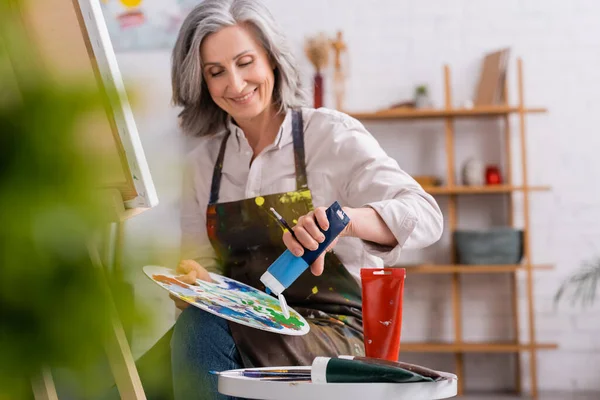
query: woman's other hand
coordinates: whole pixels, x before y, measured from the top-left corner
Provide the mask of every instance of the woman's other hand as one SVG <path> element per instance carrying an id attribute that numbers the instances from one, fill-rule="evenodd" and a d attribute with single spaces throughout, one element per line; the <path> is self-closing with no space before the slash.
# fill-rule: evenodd
<path id="1" fill-rule="evenodd" d="M 186 260 L 181 260 L 177 266 L 176 273 L 183 274 L 176 278 L 183 282 L 191 285 L 195 285 L 197 279 L 206 281 L 211 282 L 212 280 L 207 270 L 194 260 L 188 259 Z"/>
<path id="2" fill-rule="evenodd" d="M 183 274 L 176 278 L 189 285 L 195 285 L 197 279 L 211 282 L 212 280 L 207 270 L 194 260 L 188 260 L 181 260 L 176 269 L 176 273 Z M 174 301 L 177 308 L 183 310 L 189 306 L 189 304 L 170 293 L 169 296 Z"/>

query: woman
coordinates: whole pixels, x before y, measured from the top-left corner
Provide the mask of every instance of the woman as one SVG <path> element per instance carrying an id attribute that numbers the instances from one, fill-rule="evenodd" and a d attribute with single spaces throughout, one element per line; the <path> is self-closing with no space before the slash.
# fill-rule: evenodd
<path id="1" fill-rule="evenodd" d="M 328 229 L 324 210 L 337 199 L 352 221 L 330 251 L 318 259 L 285 293 L 289 305 L 307 318 L 311 333 L 300 337 L 279 335 L 232 323 L 195 308 L 178 303 L 183 310 L 175 325 L 171 343 L 175 398 L 218 397 L 215 378 L 208 371 L 275 365 L 309 365 L 316 355 L 363 354 L 361 306 L 360 268 L 397 264 L 403 249 L 425 247 L 438 240 L 442 232 L 442 215 L 436 202 L 381 149 L 377 142 L 358 121 L 340 112 L 305 107 L 296 63 L 280 31 L 266 8 L 256 0 L 205 0 L 189 14 L 182 26 L 173 53 L 172 79 L 174 104 L 182 106 L 181 124 L 185 133 L 199 138 L 197 147 L 187 157 L 181 220 L 183 257 L 178 267 L 183 280 L 210 279 L 206 271 L 219 273 L 264 290 L 259 278 L 269 265 L 287 248 L 298 256 L 305 249 L 316 249 L 323 237 L 317 226 Z M 283 232 L 267 211 L 272 206 L 289 221 L 294 221 L 295 240 L 289 232 Z"/>

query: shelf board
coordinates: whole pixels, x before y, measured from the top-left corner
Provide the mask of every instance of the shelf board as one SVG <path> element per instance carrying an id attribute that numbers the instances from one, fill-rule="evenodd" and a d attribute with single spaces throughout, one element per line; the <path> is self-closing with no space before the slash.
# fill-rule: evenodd
<path id="1" fill-rule="evenodd" d="M 502 273 L 518 271 L 527 271 L 527 266 L 518 264 L 514 265 L 441 265 L 435 264 L 427 265 L 418 265 L 396 266 L 398 267 L 405 268 L 408 274 L 439 274 L 462 273 Z M 552 270 L 554 266 L 550 265 L 532 265 L 533 270 Z"/>
<path id="2" fill-rule="evenodd" d="M 520 107 L 502 106 L 480 106 L 482 107 L 468 108 L 440 109 L 419 109 L 405 108 L 389 109 L 372 112 L 346 112 L 351 116 L 357 119 L 364 120 L 412 119 L 430 119 L 456 117 L 478 117 L 501 116 L 520 112 Z M 543 113 L 547 112 L 547 108 L 526 108 L 522 110 L 526 113 Z"/>
<path id="3" fill-rule="evenodd" d="M 483 194 L 506 193 L 529 190 L 527 191 L 546 191 L 550 190 L 550 186 L 518 186 L 504 185 L 500 184 L 500 185 L 470 186 L 424 186 L 423 189 L 428 193 L 434 195 L 468 194 Z"/>
<path id="4" fill-rule="evenodd" d="M 465 342 L 461 343 L 427 342 L 406 342 L 400 344 L 400 352 L 418 352 L 441 353 L 465 353 L 469 352 L 486 353 L 513 353 L 529 351 L 533 348 L 539 350 L 549 350 L 559 348 L 556 344 L 549 343 L 519 344 L 512 342 L 499 342 L 479 343 Z"/>

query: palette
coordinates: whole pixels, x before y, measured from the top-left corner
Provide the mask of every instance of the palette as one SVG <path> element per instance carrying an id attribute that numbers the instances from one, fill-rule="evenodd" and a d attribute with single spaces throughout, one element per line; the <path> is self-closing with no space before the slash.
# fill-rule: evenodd
<path id="1" fill-rule="evenodd" d="M 171 269 L 159 266 L 146 266 L 142 269 L 148 277 L 160 286 L 182 300 L 194 306 L 228 320 L 262 330 L 287 335 L 299 336 L 307 334 L 310 330 L 309 325 L 305 319 L 293 309 L 289 309 L 290 317 L 286 318 L 283 314 L 278 299 L 252 287 L 218 274 L 209 273 L 214 282 L 209 282 L 197 280 L 195 285 L 189 285 L 176 278 L 181 275 Z"/>

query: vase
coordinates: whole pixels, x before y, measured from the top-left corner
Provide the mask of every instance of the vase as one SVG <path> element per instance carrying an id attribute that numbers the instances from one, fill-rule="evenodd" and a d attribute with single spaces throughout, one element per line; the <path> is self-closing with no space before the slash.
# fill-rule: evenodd
<path id="1" fill-rule="evenodd" d="M 431 107 L 431 103 L 429 98 L 427 94 L 417 94 L 415 97 L 415 107 L 421 109 L 425 108 L 429 108 Z"/>
<path id="2" fill-rule="evenodd" d="M 469 186 L 476 186 L 483 185 L 485 180 L 485 169 L 482 162 L 480 160 L 471 158 L 464 163 L 462 171 L 463 184 Z"/>
<path id="3" fill-rule="evenodd" d="M 314 108 L 318 108 L 323 106 L 323 79 L 322 75 L 318 72 L 317 72 L 314 77 Z"/>

